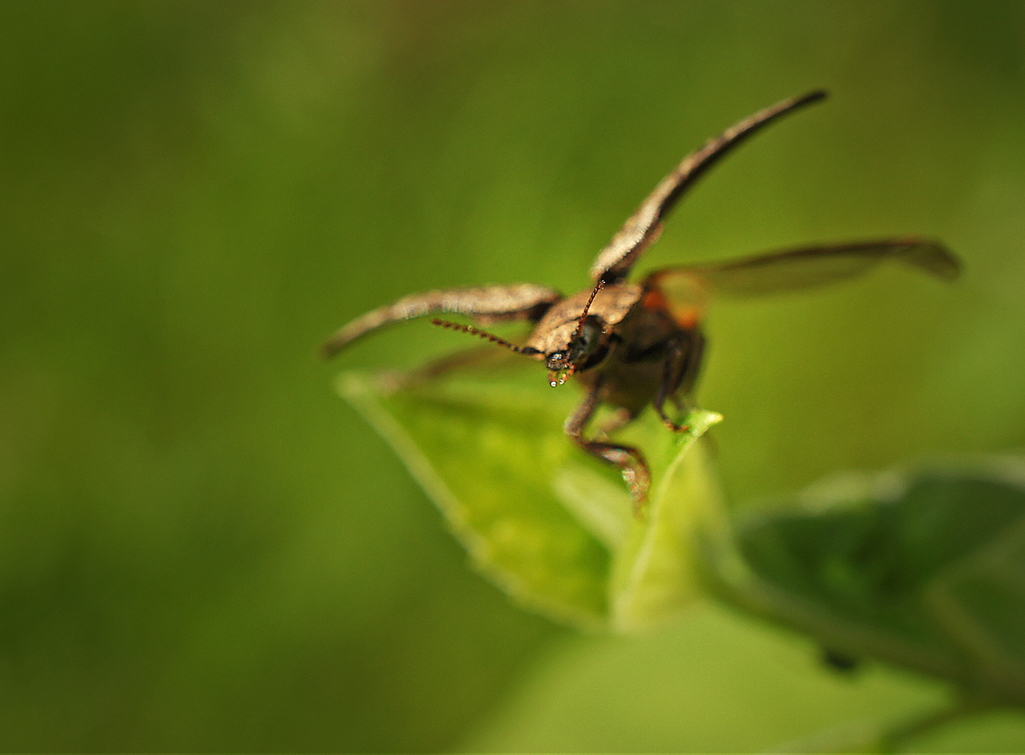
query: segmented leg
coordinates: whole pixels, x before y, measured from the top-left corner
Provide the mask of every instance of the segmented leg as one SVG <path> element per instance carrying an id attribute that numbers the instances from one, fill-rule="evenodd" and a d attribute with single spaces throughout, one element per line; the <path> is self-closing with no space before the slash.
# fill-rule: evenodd
<path id="1" fill-rule="evenodd" d="M 650 473 L 642 454 L 638 449 L 628 446 L 584 438 L 582 432 L 598 407 L 601 381 L 598 381 L 589 391 L 584 400 L 567 419 L 564 426 L 565 431 L 574 442 L 589 454 L 619 469 L 629 489 L 634 502 L 635 513 L 639 511 L 646 498 L 650 483 Z"/>
<path id="2" fill-rule="evenodd" d="M 415 368 L 409 372 L 410 378 L 418 382 L 428 382 L 457 373 L 475 368 L 515 364 L 522 362 L 522 358 L 505 350 L 495 348 L 489 345 L 484 345 L 459 351 L 437 358 Z"/>
<path id="3" fill-rule="evenodd" d="M 467 372 L 484 367 L 489 369 L 518 363 L 522 359 L 508 351 L 484 345 L 451 353 L 410 369 L 400 370 L 388 370 L 380 373 L 381 384 L 388 390 L 397 390 L 414 388 L 431 383 L 461 372 Z"/>
<path id="4" fill-rule="evenodd" d="M 686 432 L 690 427 L 676 423 L 665 413 L 664 406 L 667 399 L 671 400 L 676 407 L 682 411 L 685 405 L 680 395 L 689 393 L 696 379 L 704 344 L 704 338 L 699 332 L 691 331 L 689 341 L 675 342 L 668 348 L 663 368 L 663 376 L 653 403 L 653 407 L 665 425 L 674 432 Z"/>
<path id="5" fill-rule="evenodd" d="M 679 425 L 668 416 L 664 409 L 665 402 L 670 395 L 675 395 L 675 390 L 678 385 L 686 364 L 686 356 L 678 344 L 674 344 L 669 349 L 663 367 L 663 376 L 653 403 L 653 407 L 663 422 L 671 431 L 678 433 L 686 431 L 688 427 Z"/>
<path id="6" fill-rule="evenodd" d="M 662 379 L 655 394 L 655 400 L 652 405 L 664 425 L 674 432 L 687 432 L 687 425 L 679 425 L 672 421 L 665 412 L 665 401 L 670 398 L 677 409 L 682 409 L 681 392 L 687 393 L 694 381 L 701 356 L 701 336 L 694 332 L 691 341 L 674 341 L 665 349 L 665 360 L 662 364 Z"/>

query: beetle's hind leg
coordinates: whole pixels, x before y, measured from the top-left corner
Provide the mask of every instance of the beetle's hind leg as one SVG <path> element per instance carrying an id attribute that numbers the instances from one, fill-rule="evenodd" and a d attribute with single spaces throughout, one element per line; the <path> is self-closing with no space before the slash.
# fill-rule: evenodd
<path id="1" fill-rule="evenodd" d="M 409 379 L 418 382 L 430 382 L 464 372 L 485 368 L 501 367 L 521 361 L 523 357 L 519 357 L 509 352 L 486 344 L 457 351 L 434 359 L 409 371 Z"/>
<path id="2" fill-rule="evenodd" d="M 583 435 L 584 429 L 599 405 L 600 380 L 589 391 L 585 399 L 566 420 L 564 427 L 566 433 L 582 449 L 593 456 L 619 469 L 628 487 L 634 502 L 635 512 L 639 512 L 641 505 L 645 502 L 650 484 L 650 474 L 642 453 L 634 447 L 586 438 Z"/>
<path id="3" fill-rule="evenodd" d="M 396 369 L 386 370 L 380 373 L 381 382 L 388 390 L 399 390 L 420 387 L 464 373 L 478 372 L 483 369 L 496 370 L 516 364 L 522 359 L 510 352 L 487 345 L 481 345 L 451 353 L 431 360 L 424 364 L 406 369 Z"/>

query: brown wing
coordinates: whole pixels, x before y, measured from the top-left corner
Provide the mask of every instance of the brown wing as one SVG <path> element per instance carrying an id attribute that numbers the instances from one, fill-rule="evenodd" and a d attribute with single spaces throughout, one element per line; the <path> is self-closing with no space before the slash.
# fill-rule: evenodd
<path id="1" fill-rule="evenodd" d="M 563 298 L 558 291 L 541 285 L 523 283 L 508 285 L 466 289 L 438 290 L 407 296 L 393 303 L 371 311 L 342 327 L 321 346 L 321 353 L 326 358 L 332 356 L 356 340 L 377 329 L 392 323 L 435 313 L 456 313 L 468 316 L 481 324 L 510 320 L 524 320 L 537 321 L 551 305 Z"/>
<path id="2" fill-rule="evenodd" d="M 596 281 L 600 278 L 610 283 L 624 278 L 642 253 L 657 240 L 664 218 L 689 187 L 714 164 L 731 150 L 757 131 L 787 113 L 825 98 L 828 93 L 820 90 L 782 101 L 739 122 L 719 135 L 710 139 L 700 148 L 686 157 L 675 170 L 662 180 L 597 257 L 590 270 L 591 278 Z"/>
<path id="3" fill-rule="evenodd" d="M 770 253 L 727 262 L 661 269 L 652 273 L 643 281 L 646 289 L 663 292 L 672 309 L 691 306 L 699 315 L 704 309 L 708 295 L 747 296 L 791 291 L 842 280 L 862 274 L 885 259 L 895 259 L 943 279 L 952 280 L 960 274 L 960 261 L 938 241 L 909 237 L 821 246 L 812 246 Z"/>

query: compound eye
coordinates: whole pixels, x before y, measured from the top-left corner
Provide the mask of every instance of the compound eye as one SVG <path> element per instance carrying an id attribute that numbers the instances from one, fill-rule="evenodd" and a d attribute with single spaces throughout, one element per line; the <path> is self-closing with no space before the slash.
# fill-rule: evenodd
<path id="1" fill-rule="evenodd" d="M 572 345 L 572 349 L 574 352 L 574 362 L 580 362 L 585 361 L 596 349 L 600 341 L 600 337 L 602 333 L 602 329 L 600 325 L 594 321 L 588 320 L 583 325 L 579 334 Z"/>
<path id="2" fill-rule="evenodd" d="M 568 355 L 566 351 L 557 351 L 547 355 L 546 364 L 549 370 L 561 370 L 566 368 L 569 364 Z"/>

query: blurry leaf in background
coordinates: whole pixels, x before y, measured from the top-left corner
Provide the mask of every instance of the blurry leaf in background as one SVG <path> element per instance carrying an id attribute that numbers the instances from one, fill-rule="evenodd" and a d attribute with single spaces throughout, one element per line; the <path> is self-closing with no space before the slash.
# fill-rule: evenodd
<path id="1" fill-rule="evenodd" d="M 950 693 L 946 686 L 899 669 L 868 663 L 854 675 L 829 672 L 818 660 L 817 648 L 793 634 L 768 631 L 763 623 L 704 602 L 673 626 L 660 632 L 624 637 L 593 637 L 558 643 L 547 651 L 544 660 L 514 686 L 505 700 L 490 715 L 476 722 L 459 749 L 466 752 L 786 752 L 872 751 L 885 731 L 904 721 L 949 704 Z M 910 752 L 1021 752 L 1025 712 L 997 711 L 906 743 Z"/>
<path id="2" fill-rule="evenodd" d="M 795 504 L 740 520 L 737 536 L 740 554 L 752 572 L 753 580 L 740 588 L 779 620 L 808 631 L 827 646 L 856 656 L 869 655 L 953 681 L 968 697 L 1021 706 L 1025 701 L 1025 460 L 1012 458 L 991 461 L 973 471 L 959 471 L 952 465 L 916 473 L 887 473 L 876 478 L 845 476 L 818 484 Z"/>
<path id="3" fill-rule="evenodd" d="M 574 446 L 561 428 L 569 406 L 564 391 L 541 393 L 501 384 L 436 381 L 398 389 L 387 387 L 384 380 L 370 375 L 343 374 L 340 391 L 389 442 L 440 509 L 476 567 L 525 606 L 571 624 L 592 628 L 604 626 L 628 632 L 666 621 L 697 596 L 689 544 L 696 521 L 721 505 L 703 450 L 695 443 L 721 416 L 693 410 L 683 422 L 691 429 L 676 438 L 658 422 L 645 421 L 645 436 L 662 435 L 657 454 L 648 457 L 652 475 L 650 500 L 636 517 L 624 482 L 596 461 Z"/>
<path id="4" fill-rule="evenodd" d="M 740 517 L 737 547 L 752 573 L 738 580 L 732 566 L 719 575 L 734 580 L 724 595 L 731 604 L 810 634 L 814 641 L 862 660 L 854 672 L 825 674 L 810 667 L 815 654 L 805 645 L 705 603 L 668 631 L 636 640 L 622 639 L 613 650 L 605 641 L 561 650 L 465 742 L 466 750 L 639 750 L 830 752 L 902 751 L 1019 752 L 1025 724 L 1022 645 L 1025 602 L 1022 532 L 1025 519 L 1025 462 L 1008 457 L 872 477 L 847 475 L 818 484 L 797 499 L 778 502 L 777 510 Z M 952 687 L 931 682 L 911 671 L 952 681 Z M 642 732 L 632 729 L 631 722 L 643 718 L 648 724 Z M 710 555 L 728 562 L 728 552 Z"/>

